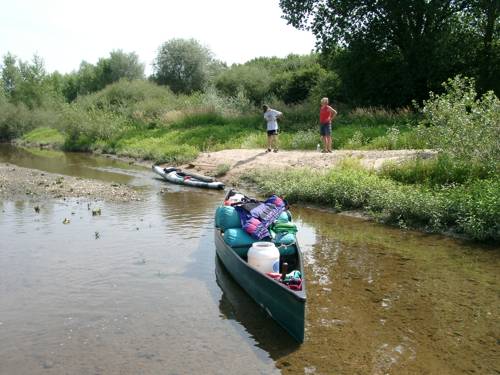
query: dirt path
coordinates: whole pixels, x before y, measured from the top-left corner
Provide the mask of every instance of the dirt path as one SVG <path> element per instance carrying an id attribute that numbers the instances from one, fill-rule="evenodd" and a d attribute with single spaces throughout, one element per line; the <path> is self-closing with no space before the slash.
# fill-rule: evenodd
<path id="1" fill-rule="evenodd" d="M 221 166 L 225 165 L 230 168 L 223 179 L 227 181 L 235 179 L 244 172 L 252 169 L 271 168 L 276 168 L 280 169 L 286 167 L 307 168 L 323 170 L 334 166 L 347 157 L 359 159 L 361 164 L 367 168 L 379 169 L 386 161 L 400 162 L 419 156 L 423 158 L 429 158 L 435 156 L 436 152 L 429 150 L 401 150 L 379 151 L 337 150 L 332 153 L 323 153 L 312 151 L 283 151 L 267 153 L 261 149 L 232 149 L 200 154 L 196 160 L 186 165 L 181 166 L 181 168 L 194 170 L 199 173 L 210 175 L 214 175 Z"/>

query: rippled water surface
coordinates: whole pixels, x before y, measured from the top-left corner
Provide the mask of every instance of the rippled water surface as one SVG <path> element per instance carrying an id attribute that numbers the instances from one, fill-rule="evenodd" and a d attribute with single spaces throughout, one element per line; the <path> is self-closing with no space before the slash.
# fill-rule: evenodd
<path id="1" fill-rule="evenodd" d="M 146 191 L 142 202 L 112 203 L 88 200 L 0 201 L 0 374 L 406 374 L 494 374 L 500 372 L 500 253 L 498 248 L 481 246 L 444 237 L 397 230 L 359 219 L 302 207 L 293 207 L 292 212 L 299 227 L 299 239 L 305 254 L 308 297 L 305 344 L 299 346 L 254 304 L 252 300 L 236 285 L 216 257 L 213 241 L 213 212 L 225 193 L 170 185 L 155 178 L 150 171 L 111 160 L 81 155 L 7 149 L 0 147 L 0 161 L 60 173 L 130 184 Z M 101 208 L 101 216 L 91 215 L 94 208 Z"/>

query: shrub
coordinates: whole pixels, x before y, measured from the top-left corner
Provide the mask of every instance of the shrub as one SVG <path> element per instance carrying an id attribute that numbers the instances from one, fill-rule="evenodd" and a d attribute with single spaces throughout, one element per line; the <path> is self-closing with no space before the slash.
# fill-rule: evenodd
<path id="1" fill-rule="evenodd" d="M 484 165 L 492 174 L 499 174 L 500 148 L 500 102 L 493 92 L 488 92 L 478 99 L 473 80 L 457 76 L 443 84 L 445 91 L 442 95 L 430 94 L 430 99 L 424 102 L 424 106 L 421 111 L 424 117 L 419 129 L 421 137 L 427 141 L 428 146 L 439 150 L 453 161 L 467 165 L 472 164 Z"/>
<path id="2" fill-rule="evenodd" d="M 421 183 L 433 186 L 438 186 L 454 184 L 462 184 L 470 180 L 488 178 L 488 170 L 482 165 L 469 163 L 467 164 L 455 162 L 445 155 L 439 155 L 434 159 L 426 159 L 418 158 L 397 164 L 393 163 L 386 163 L 382 168 L 380 172 L 381 175 L 406 184 L 414 184 Z"/>
<path id="3" fill-rule="evenodd" d="M 308 131 L 299 131 L 295 133 L 291 136 L 290 149 L 315 149 L 320 140 L 319 132 L 310 130 Z"/>
<path id="4" fill-rule="evenodd" d="M 262 102 L 269 94 L 271 78 L 270 72 L 266 68 L 246 65 L 233 65 L 228 69 L 219 74 L 215 81 L 216 88 L 229 97 L 235 96 L 238 92 L 242 91 L 255 105 L 260 105 Z"/>
<path id="5" fill-rule="evenodd" d="M 0 141 L 8 141 L 18 137 L 34 128 L 35 126 L 33 122 L 33 113 L 23 104 L 16 105 L 8 103 L 0 104 Z"/>
<path id="6" fill-rule="evenodd" d="M 216 168 L 215 175 L 215 177 L 220 177 L 225 175 L 231 168 L 229 164 L 218 164 Z"/>
<path id="7" fill-rule="evenodd" d="M 179 99 L 167 88 L 159 86 L 154 83 L 142 80 L 129 81 L 127 80 L 122 80 L 107 86 L 102 90 L 93 94 L 83 96 L 78 98 L 77 103 L 80 107 L 86 110 L 99 110 L 132 117 L 133 114 L 141 113 L 146 122 L 158 119 L 164 113 L 169 110 L 176 108 Z"/>
<path id="8" fill-rule="evenodd" d="M 91 146 L 94 142 L 101 141 L 109 142 L 120 137 L 121 133 L 127 129 L 127 121 L 122 117 L 112 113 L 94 110 L 84 111 L 75 106 L 67 106 L 62 110 L 60 123 L 57 125 L 60 131 L 66 135 L 63 148 L 67 150 L 80 151 L 87 151 L 92 150 Z"/>
<path id="9" fill-rule="evenodd" d="M 496 179 L 477 181 L 461 186 L 451 185 L 442 190 L 419 186 L 408 186 L 380 177 L 373 173 L 346 164 L 342 168 L 323 172 L 307 170 L 279 171 L 266 171 L 244 176 L 249 180 L 257 184 L 264 194 L 277 194 L 285 196 L 290 202 L 310 202 L 329 206 L 339 210 L 362 209 L 384 222 L 394 224 L 404 228 L 409 227 L 422 228 L 433 233 L 453 230 L 475 240 L 486 241 L 498 241 L 500 237 L 500 182 Z"/>
<path id="10" fill-rule="evenodd" d="M 352 149 L 358 149 L 362 147 L 364 142 L 363 137 L 363 135 L 361 131 L 357 130 L 358 131 L 355 131 L 351 138 L 344 144 L 343 148 Z"/>

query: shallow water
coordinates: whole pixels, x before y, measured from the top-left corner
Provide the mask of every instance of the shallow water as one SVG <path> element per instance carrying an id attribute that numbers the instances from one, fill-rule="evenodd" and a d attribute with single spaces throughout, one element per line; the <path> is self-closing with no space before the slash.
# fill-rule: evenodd
<path id="1" fill-rule="evenodd" d="M 213 242 L 213 212 L 225 193 L 171 185 L 159 180 L 148 170 L 112 160 L 81 155 L 14 149 L 0 146 L 0 161 L 54 172 L 129 184 L 145 190 L 146 199 L 127 203 L 113 203 L 86 200 L 0 201 L 0 374 L 275 374 L 454 374 L 463 373 L 492 374 L 500 372 L 500 279 L 500 252 L 498 248 L 485 247 L 445 237 L 398 230 L 363 220 L 304 207 L 293 207 L 292 212 L 299 227 L 299 238 L 305 255 L 308 290 L 306 341 L 299 347 L 286 333 L 261 311 L 231 278 L 217 259 Z M 102 216 L 92 216 L 93 208 L 101 208 Z M 34 205 L 40 206 L 40 213 L 34 211 Z"/>

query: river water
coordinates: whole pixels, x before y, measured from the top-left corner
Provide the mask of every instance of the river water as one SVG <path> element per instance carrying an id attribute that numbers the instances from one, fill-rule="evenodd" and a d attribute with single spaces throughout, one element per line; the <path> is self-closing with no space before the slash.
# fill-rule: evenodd
<path id="1" fill-rule="evenodd" d="M 305 343 L 299 346 L 257 306 L 231 278 L 216 257 L 213 239 L 213 215 L 224 193 L 172 185 L 157 179 L 149 170 L 113 160 L 85 155 L 14 149 L 0 146 L 0 161 L 51 172 L 128 184 L 144 191 L 144 200 L 125 203 L 113 203 L 83 199 L 0 201 L 0 374 L 437 374 L 500 374 L 500 248 L 493 246 L 482 246 L 447 237 L 400 230 L 357 218 L 306 207 L 292 207 L 292 214 L 299 228 L 298 237 L 304 254 L 308 296 Z M 101 215 L 93 216 L 91 210 L 101 208 Z"/>

